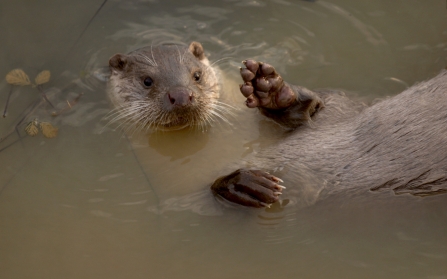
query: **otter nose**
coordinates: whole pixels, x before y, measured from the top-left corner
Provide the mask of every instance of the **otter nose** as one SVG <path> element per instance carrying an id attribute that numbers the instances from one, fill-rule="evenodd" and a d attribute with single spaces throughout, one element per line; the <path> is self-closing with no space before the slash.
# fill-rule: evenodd
<path id="1" fill-rule="evenodd" d="M 175 106 L 186 106 L 192 103 L 193 97 L 192 92 L 191 92 L 185 88 L 174 88 L 167 93 L 167 97 L 170 105 Z"/>

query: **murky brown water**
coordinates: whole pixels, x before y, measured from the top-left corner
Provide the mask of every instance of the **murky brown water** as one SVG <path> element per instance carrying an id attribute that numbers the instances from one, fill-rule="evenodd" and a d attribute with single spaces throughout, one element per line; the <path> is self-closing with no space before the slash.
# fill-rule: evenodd
<path id="1" fill-rule="evenodd" d="M 109 0 L 90 24 L 81 38 L 77 39 L 102 1 L 14 1 L 0 2 L 0 75 L 5 76 L 11 69 L 21 68 L 33 79 L 42 70 L 50 70 L 53 78 L 45 86 L 51 99 L 60 108 L 80 94 L 85 93 L 73 108 L 57 117 L 49 116 L 54 109 L 41 105 L 23 121 L 50 121 L 59 128 L 59 136 L 49 140 L 42 136 L 18 138 L 14 129 L 27 107 L 40 98 L 38 90 L 29 86 L 14 88 L 6 118 L 0 119 L 0 137 L 13 132 L 0 146 L 0 278 L 384 278 L 447 278 L 447 204 L 445 195 L 422 199 L 385 193 L 346 197 L 335 196 L 305 208 L 290 206 L 265 210 L 239 210 L 223 208 L 214 201 L 207 189 L 212 180 L 231 169 L 233 164 L 274 141 L 281 130 L 255 113 L 244 108 L 243 99 L 238 93 L 238 67 L 241 60 L 250 57 L 266 61 L 276 66 L 288 81 L 311 88 L 341 88 L 368 100 L 395 94 L 418 81 L 432 77 L 447 65 L 447 11 L 445 0 L 360 1 L 346 0 L 309 2 L 276 0 L 266 1 L 227 0 L 223 1 L 129 1 Z M 188 131 L 134 135 L 129 139 L 103 119 L 110 108 L 104 94 L 104 84 L 90 76 L 97 69 L 107 65 L 108 57 L 117 52 L 126 52 L 144 45 L 166 41 L 189 42 L 193 40 L 202 42 L 212 61 L 228 57 L 218 64 L 225 76 L 225 101 L 239 108 L 230 118 L 232 125 L 218 122 L 206 132 Z M 10 87 L 4 79 L 0 83 L 0 105 L 5 106 Z M 24 136 L 24 124 L 17 130 Z"/>

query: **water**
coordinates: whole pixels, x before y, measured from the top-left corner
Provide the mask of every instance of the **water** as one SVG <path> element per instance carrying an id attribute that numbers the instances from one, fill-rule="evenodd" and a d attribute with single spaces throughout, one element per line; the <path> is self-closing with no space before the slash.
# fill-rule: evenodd
<path id="1" fill-rule="evenodd" d="M 447 208 L 444 195 L 421 199 L 408 196 L 394 196 L 387 192 L 357 196 L 335 196 L 305 208 L 286 205 L 288 194 L 284 194 L 283 206 L 265 210 L 228 209 L 216 204 L 206 189 L 215 178 L 231 170 L 234 163 L 274 142 L 281 130 L 252 111 L 247 111 L 238 92 L 238 67 L 244 58 L 256 58 L 275 65 L 286 80 L 311 88 L 341 88 L 366 101 L 398 93 L 414 83 L 434 76 L 447 65 L 447 8 L 444 0 L 404 1 L 250 1 L 238 0 L 216 1 L 116 1 L 109 0 L 78 40 L 80 34 L 103 1 L 3 1 L 0 5 L 0 74 L 4 76 L 12 69 L 21 68 L 33 79 L 42 70 L 50 70 L 53 78 L 45 86 L 52 101 L 60 108 L 83 92 L 77 104 L 56 118 L 49 115 L 54 109 L 41 104 L 23 123 L 37 117 L 39 121 L 49 121 L 59 128 L 59 135 L 51 140 L 42 136 L 18 138 L 14 130 L 25 109 L 39 98 L 38 90 L 29 86 L 14 88 L 7 116 L 0 121 L 1 136 L 14 132 L 1 144 L 0 199 L 0 278 L 274 278 L 278 277 L 307 278 L 447 278 Z M 187 43 L 193 40 L 201 41 L 211 61 L 227 58 L 218 64 L 225 76 L 225 101 L 241 109 L 230 118 L 232 125 L 217 123 L 205 133 L 186 131 L 125 136 L 122 131 L 107 127 L 103 118 L 110 109 L 104 93 L 104 84 L 91 76 L 96 70 L 106 65 L 109 56 L 161 41 L 179 41 Z M 0 103 L 3 107 L 10 89 L 4 79 L 0 84 Z M 17 129 L 24 136 L 24 123 Z"/>

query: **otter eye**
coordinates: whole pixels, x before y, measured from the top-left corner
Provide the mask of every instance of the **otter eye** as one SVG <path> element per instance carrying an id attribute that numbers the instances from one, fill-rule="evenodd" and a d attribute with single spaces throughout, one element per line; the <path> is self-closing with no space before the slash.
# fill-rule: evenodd
<path id="1" fill-rule="evenodd" d="M 199 71 L 195 72 L 194 71 L 193 78 L 196 82 L 199 82 L 201 78 L 202 73 Z"/>
<path id="2" fill-rule="evenodd" d="M 144 86 L 147 87 L 151 87 L 153 85 L 153 81 L 150 77 L 146 77 L 143 81 Z"/>

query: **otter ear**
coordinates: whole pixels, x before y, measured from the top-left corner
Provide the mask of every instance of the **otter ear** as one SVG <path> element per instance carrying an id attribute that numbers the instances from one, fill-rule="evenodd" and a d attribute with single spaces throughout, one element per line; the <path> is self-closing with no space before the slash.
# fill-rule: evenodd
<path id="1" fill-rule="evenodd" d="M 204 52 L 203 46 L 198 42 L 193 41 L 189 46 L 189 50 L 194 56 L 200 60 L 202 60 L 206 58 Z"/>
<path id="2" fill-rule="evenodd" d="M 120 54 L 115 54 L 114 56 L 109 59 L 109 65 L 112 70 L 123 71 L 126 67 L 128 63 L 128 60 L 126 55 Z"/>

